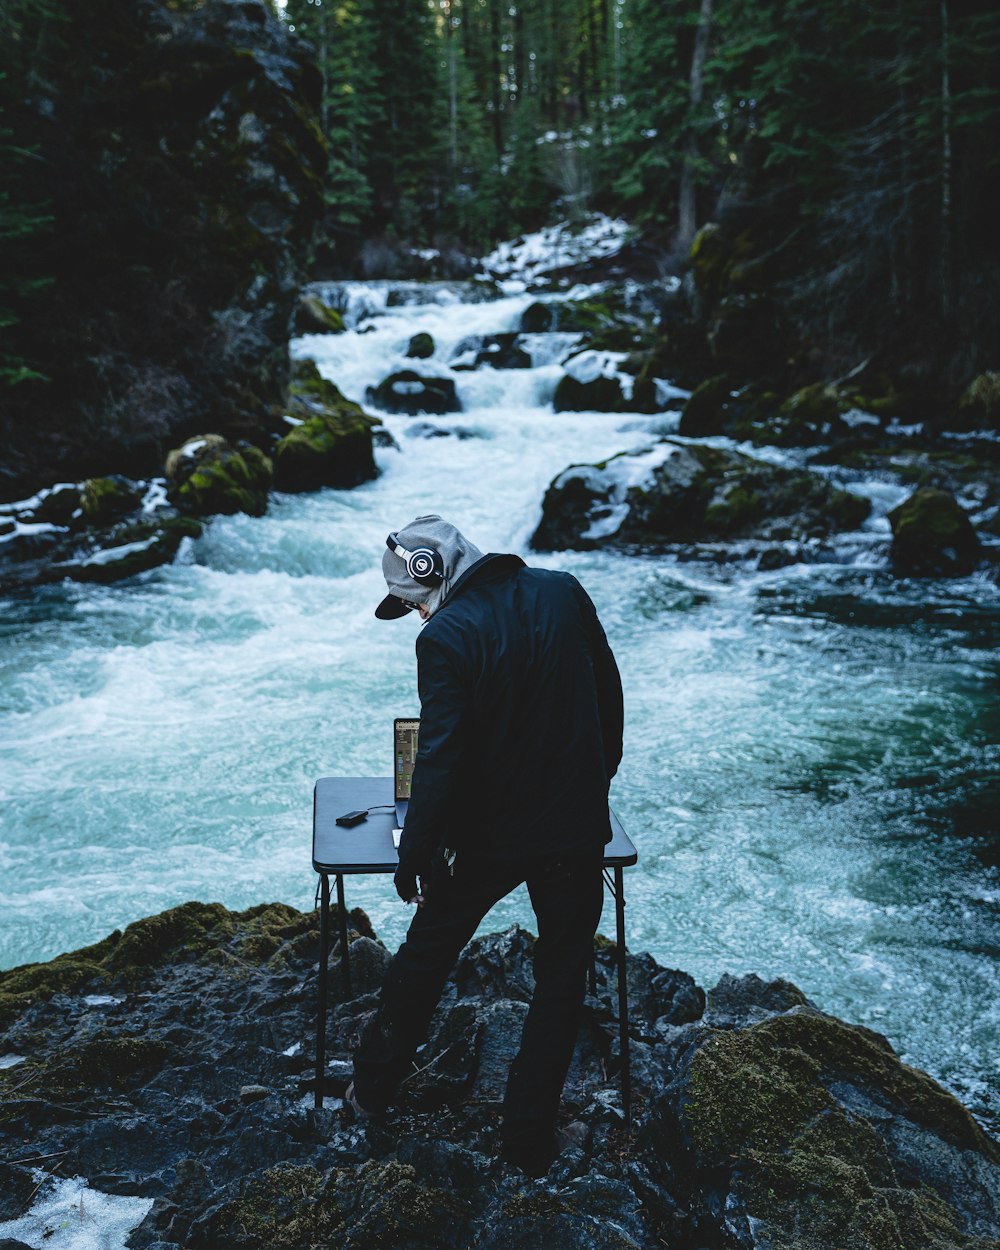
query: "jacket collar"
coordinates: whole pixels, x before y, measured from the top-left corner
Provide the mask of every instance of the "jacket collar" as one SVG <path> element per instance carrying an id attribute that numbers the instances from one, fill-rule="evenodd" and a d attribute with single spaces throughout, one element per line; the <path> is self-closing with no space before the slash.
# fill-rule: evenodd
<path id="1" fill-rule="evenodd" d="M 442 612 L 456 596 L 469 588 L 473 583 L 498 580 L 522 567 L 526 567 L 525 562 L 522 558 L 514 554 L 490 553 L 482 557 L 462 573 L 451 588 L 445 601 L 438 610 Z"/>

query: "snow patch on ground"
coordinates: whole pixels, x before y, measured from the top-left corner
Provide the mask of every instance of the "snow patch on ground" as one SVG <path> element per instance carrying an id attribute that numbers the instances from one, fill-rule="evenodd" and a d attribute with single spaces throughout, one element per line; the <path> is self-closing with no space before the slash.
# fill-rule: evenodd
<path id="1" fill-rule="evenodd" d="M 153 1199 L 110 1195 L 89 1188 L 83 1177 L 57 1179 L 37 1169 L 34 1178 L 40 1181 L 39 1196 L 29 1212 L 17 1219 L 0 1223 L 0 1241 L 7 1239 L 20 1241 L 39 1250 L 56 1247 L 62 1250 L 124 1250 L 126 1238 L 143 1220 L 153 1204 Z"/>
<path id="2" fill-rule="evenodd" d="M 498 281 L 505 293 L 512 293 L 539 279 L 548 271 L 611 256 L 620 251 L 630 234 L 631 228 L 627 222 L 600 214 L 582 228 L 577 228 L 567 221 L 560 222 L 514 240 L 502 243 L 480 262 L 481 268 Z"/>

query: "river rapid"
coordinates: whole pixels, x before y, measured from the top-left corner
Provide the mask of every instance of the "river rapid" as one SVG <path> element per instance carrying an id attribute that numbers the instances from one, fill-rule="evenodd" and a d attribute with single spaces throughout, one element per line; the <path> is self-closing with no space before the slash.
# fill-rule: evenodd
<path id="1" fill-rule="evenodd" d="M 353 399 L 398 367 L 453 375 L 465 410 L 449 418 L 384 417 L 399 446 L 378 448 L 379 479 L 354 490 L 274 496 L 266 518 L 217 517 L 171 566 L 118 586 L 62 585 L 0 602 L 0 967 L 43 959 L 96 940 L 135 919 L 193 898 L 241 908 L 270 899 L 311 907 L 315 885 L 310 859 L 312 785 L 318 776 L 390 774 L 392 717 L 418 713 L 413 649 L 418 621 L 376 622 L 384 535 L 421 513 L 440 511 L 484 550 L 518 552 L 536 564 L 573 571 L 593 596 L 622 670 L 626 703 L 625 755 L 611 801 L 639 849 L 639 866 L 626 872 L 628 943 L 710 987 L 724 971 L 792 979 L 819 1007 L 884 1032 L 906 1060 L 933 1073 L 995 1127 L 1000 1123 L 1000 990 L 995 801 L 1000 771 L 998 589 L 983 579 L 900 583 L 886 570 L 887 510 L 909 492 L 890 479 L 826 471 L 876 504 L 864 529 L 838 540 L 837 562 L 769 571 L 609 552 L 534 554 L 527 550 L 547 483 L 568 465 L 647 445 L 677 418 L 552 412 L 550 400 L 573 335 L 531 336 L 532 369 L 449 372 L 446 363 L 465 336 L 514 329 L 530 295 L 472 303 L 462 288 L 404 286 L 374 283 L 327 291 L 348 310 L 348 333 L 296 339 L 293 353 L 309 357 Z M 348 905 L 364 907 L 388 946 L 401 939 L 410 914 L 386 877 L 347 879 Z M 487 918 L 486 929 L 533 921 L 522 889 Z M 436 339 L 433 361 L 403 361 L 410 335 L 427 329 Z M 423 421 L 468 437 L 412 437 Z M 614 933 L 610 907 L 601 928 Z"/>

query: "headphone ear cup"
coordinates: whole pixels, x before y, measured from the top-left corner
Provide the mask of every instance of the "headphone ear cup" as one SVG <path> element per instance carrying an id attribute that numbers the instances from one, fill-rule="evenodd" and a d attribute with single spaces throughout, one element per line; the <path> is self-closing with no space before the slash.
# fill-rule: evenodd
<path id="1" fill-rule="evenodd" d="M 412 579 L 420 584 L 433 587 L 439 584 L 443 579 L 443 570 L 440 554 L 429 548 L 418 548 L 407 554 L 406 561 L 407 573 Z"/>

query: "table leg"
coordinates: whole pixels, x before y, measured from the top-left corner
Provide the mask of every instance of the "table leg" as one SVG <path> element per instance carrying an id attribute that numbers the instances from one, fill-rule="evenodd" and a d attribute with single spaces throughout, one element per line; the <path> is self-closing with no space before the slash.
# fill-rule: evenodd
<path id="1" fill-rule="evenodd" d="M 631 1128 L 631 1093 L 626 956 L 624 917 L 624 906 L 623 869 L 617 865 L 614 869 L 616 914 L 617 962 L 620 1040 L 621 1080 L 621 1091 L 626 1128 Z"/>
<path id="2" fill-rule="evenodd" d="M 321 874 L 320 938 L 319 969 L 318 985 L 319 989 L 319 997 L 317 1017 L 316 1058 L 314 1103 L 316 1108 L 322 1108 L 324 1096 L 328 974 L 329 938 L 329 910 L 330 896 L 329 879 L 326 874 Z"/>
<path id="3" fill-rule="evenodd" d="M 351 998 L 351 988 L 347 916 L 344 897 L 343 874 L 337 873 L 336 878 L 341 960 L 345 998 Z"/>

